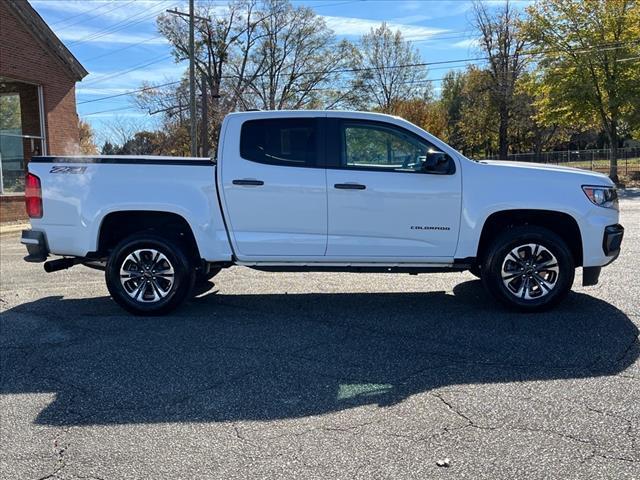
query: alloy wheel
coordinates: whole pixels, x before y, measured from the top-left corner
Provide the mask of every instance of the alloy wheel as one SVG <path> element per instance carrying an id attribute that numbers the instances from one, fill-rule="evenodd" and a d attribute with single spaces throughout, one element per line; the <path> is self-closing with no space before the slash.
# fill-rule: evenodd
<path id="1" fill-rule="evenodd" d="M 523 300 L 534 300 L 545 296 L 552 292 L 558 282 L 559 272 L 558 260 L 549 249 L 537 243 L 528 243 L 513 248 L 506 256 L 502 263 L 501 274 L 503 284 L 512 295 Z"/>
<path id="2" fill-rule="evenodd" d="M 168 295 L 174 285 L 175 277 L 174 267 L 166 256 L 158 250 L 151 248 L 135 250 L 124 259 L 120 269 L 120 281 L 126 293 L 133 299 L 140 302 L 149 303 L 158 302 Z"/>

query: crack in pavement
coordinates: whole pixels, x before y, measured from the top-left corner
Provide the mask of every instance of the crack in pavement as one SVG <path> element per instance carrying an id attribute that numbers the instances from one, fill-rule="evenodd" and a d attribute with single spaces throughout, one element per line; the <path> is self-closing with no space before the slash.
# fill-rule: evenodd
<path id="1" fill-rule="evenodd" d="M 464 413 L 449 400 L 445 399 L 441 393 L 435 392 L 430 392 L 430 395 L 440 400 L 448 409 L 459 417 L 468 423 L 464 426 L 451 429 L 445 428 L 438 436 L 447 434 L 453 431 L 462 430 L 470 428 L 493 431 L 502 430 L 518 432 L 526 432 L 539 433 L 558 437 L 585 445 L 590 447 L 591 451 L 588 457 L 580 463 L 583 463 L 594 457 L 599 457 L 605 459 L 635 463 L 636 459 L 618 455 L 613 455 L 607 452 L 602 453 L 602 448 L 593 441 L 584 439 L 574 435 L 549 429 L 518 426 L 490 426 L 478 424 L 468 415 Z M 629 434 L 633 426 L 631 421 L 623 417 L 594 409 L 585 404 L 580 404 L 584 407 L 593 412 L 611 416 L 629 423 L 625 433 L 632 439 L 632 446 L 635 445 L 636 436 Z"/>

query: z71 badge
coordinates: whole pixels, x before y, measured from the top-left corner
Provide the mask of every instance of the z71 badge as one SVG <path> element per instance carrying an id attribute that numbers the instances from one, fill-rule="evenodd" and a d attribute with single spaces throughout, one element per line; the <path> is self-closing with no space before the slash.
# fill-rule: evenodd
<path id="1" fill-rule="evenodd" d="M 85 166 L 67 166 L 57 165 L 52 167 L 49 173 L 66 174 L 82 174 L 86 171 L 87 167 Z"/>

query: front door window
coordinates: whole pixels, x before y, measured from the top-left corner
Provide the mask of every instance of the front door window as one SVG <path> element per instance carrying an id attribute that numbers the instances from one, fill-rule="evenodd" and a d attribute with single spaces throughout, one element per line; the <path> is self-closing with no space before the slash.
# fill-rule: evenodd
<path id="1" fill-rule="evenodd" d="M 420 172 L 429 149 L 428 145 L 414 138 L 384 127 L 353 124 L 344 124 L 345 163 L 347 167 L 362 167 L 379 169 L 383 171 L 397 171 Z"/>

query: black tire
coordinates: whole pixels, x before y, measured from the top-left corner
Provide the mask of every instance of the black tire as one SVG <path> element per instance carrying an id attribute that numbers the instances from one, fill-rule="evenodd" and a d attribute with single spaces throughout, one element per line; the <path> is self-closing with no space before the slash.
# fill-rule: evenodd
<path id="1" fill-rule="evenodd" d="M 479 279 L 483 278 L 482 277 L 481 272 L 481 268 L 479 264 L 475 264 L 471 266 L 468 271 L 473 275 Z"/>
<path id="2" fill-rule="evenodd" d="M 186 254 L 178 241 L 149 233 L 143 233 L 130 236 L 119 243 L 112 252 L 107 263 L 105 274 L 108 289 L 112 297 L 122 308 L 136 315 L 162 315 L 174 310 L 186 299 L 194 286 L 195 270 L 191 265 Z M 121 268 L 129 272 L 128 280 L 121 280 Z"/>
<path id="3" fill-rule="evenodd" d="M 495 239 L 482 260 L 482 280 L 485 287 L 496 299 L 507 306 L 523 312 L 542 311 L 553 307 L 567 295 L 572 286 L 575 274 L 575 264 L 572 254 L 563 239 L 548 229 L 534 226 L 523 226 L 509 229 Z M 515 250 L 517 257 L 510 254 Z"/>

